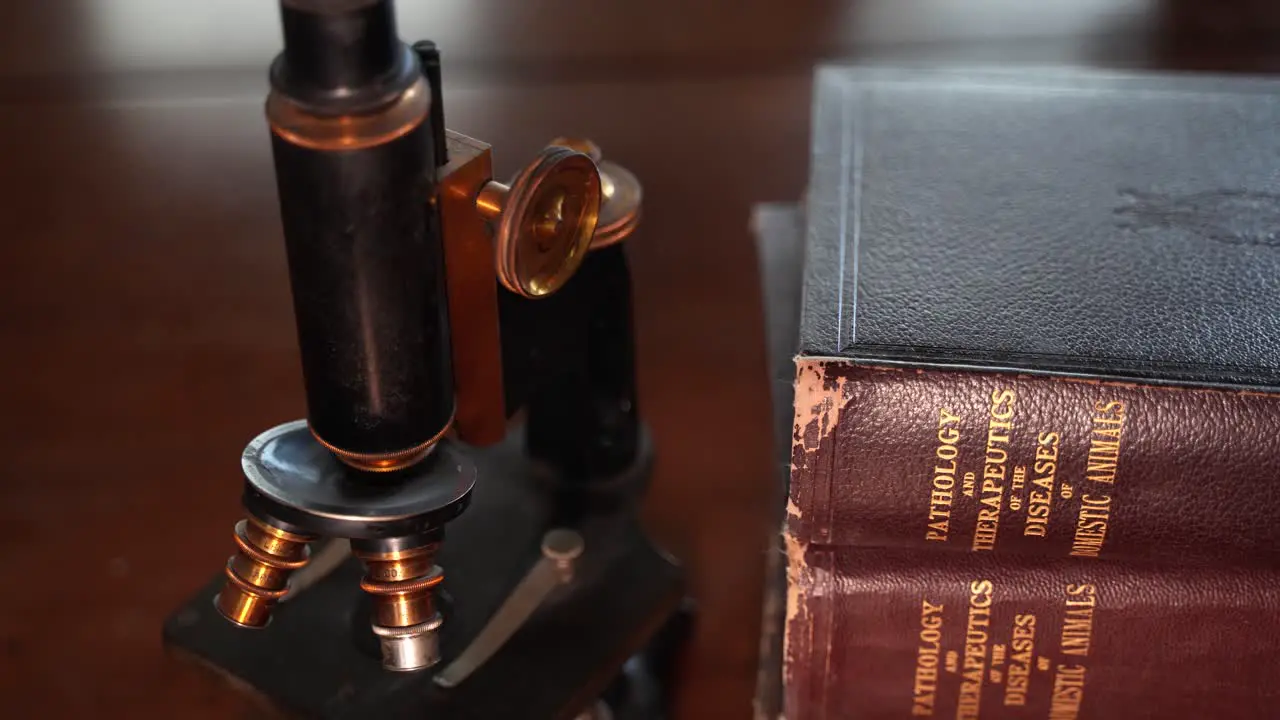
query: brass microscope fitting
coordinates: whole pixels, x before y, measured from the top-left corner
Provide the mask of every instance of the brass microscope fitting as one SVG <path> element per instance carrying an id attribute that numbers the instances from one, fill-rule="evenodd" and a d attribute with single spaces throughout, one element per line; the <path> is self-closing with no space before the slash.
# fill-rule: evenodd
<path id="1" fill-rule="evenodd" d="M 447 523 L 466 510 L 477 475 L 469 447 L 494 444 L 506 435 L 498 287 L 531 302 L 557 292 L 576 271 L 595 240 L 603 195 L 598 166 L 588 154 L 551 143 L 508 184 L 494 180 L 490 145 L 444 128 L 439 52 L 429 41 L 409 47 L 399 41 L 390 0 L 330 4 L 285 0 L 280 3 L 285 43 L 270 72 L 272 90 L 266 101 L 307 407 L 307 418 L 273 427 L 250 442 L 243 455 L 245 519 L 236 525 L 237 553 L 227 562 L 225 586 L 214 602 L 222 616 L 242 627 L 266 628 L 274 605 L 289 592 L 289 575 L 308 563 L 308 543 L 322 537 L 347 539 L 368 570 L 360 588 L 373 598 L 372 630 L 380 640 L 384 668 L 416 671 L 438 662 L 441 615 L 433 596 L 445 577 L 435 560 Z"/>
<path id="2" fill-rule="evenodd" d="M 287 594 L 292 573 L 304 567 L 309 560 L 309 544 L 316 536 L 291 533 L 263 522 L 251 516 L 238 522 L 235 527 L 235 540 L 239 551 L 228 560 L 225 571 L 227 583 L 217 599 L 217 609 L 229 620 L 244 627 L 263 627 L 268 622 L 271 607 Z"/>

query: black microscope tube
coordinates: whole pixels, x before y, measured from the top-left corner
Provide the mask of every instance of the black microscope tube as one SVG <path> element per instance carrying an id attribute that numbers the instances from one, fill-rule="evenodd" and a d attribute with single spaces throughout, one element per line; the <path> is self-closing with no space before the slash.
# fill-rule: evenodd
<path id="1" fill-rule="evenodd" d="M 428 222 L 435 182 L 429 87 L 412 52 L 397 40 L 390 1 L 360 0 L 283 0 L 285 49 L 272 67 L 272 92 L 267 107 L 309 421 L 316 438 L 342 456 L 370 459 L 405 457 L 432 445 L 448 428 L 453 411 L 453 383 L 442 241 L 438 224 Z"/>

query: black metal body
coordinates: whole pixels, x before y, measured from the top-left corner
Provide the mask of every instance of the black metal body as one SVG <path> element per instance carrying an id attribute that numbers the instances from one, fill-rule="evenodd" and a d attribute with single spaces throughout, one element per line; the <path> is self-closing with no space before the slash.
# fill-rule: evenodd
<path id="1" fill-rule="evenodd" d="M 661 700 L 671 687 L 666 674 L 675 658 L 666 652 L 687 628 L 683 570 L 647 538 L 635 515 L 648 478 L 651 450 L 642 442 L 636 463 L 621 474 L 587 485 L 557 483 L 537 470 L 524 453 L 519 432 L 502 444 L 473 453 L 480 478 L 467 511 L 451 522 L 438 559 L 446 575 L 437 603 L 443 614 L 441 666 L 410 674 L 386 672 L 380 666 L 377 640 L 369 630 L 370 599 L 357 588 L 364 569 L 352 559 L 300 594 L 277 607 L 267 628 L 250 632 L 230 625 L 214 611 L 212 600 L 222 583 L 220 574 L 174 613 L 164 627 L 165 643 L 174 653 L 195 659 L 197 666 L 235 679 L 232 685 L 268 701 L 281 715 L 332 719 L 409 718 L 509 720 L 571 719 L 602 696 L 618 710 L 639 704 L 644 713 L 617 712 L 615 717 L 659 718 L 665 715 Z M 542 533 L 566 525 L 565 508 L 576 508 L 571 526 L 583 535 L 586 549 L 575 573 L 575 581 L 551 597 L 516 635 L 472 677 L 451 690 L 436 687 L 432 677 L 470 642 L 536 560 Z M 637 658 L 653 685 L 637 687 Z"/>
<path id="2" fill-rule="evenodd" d="M 527 425 L 496 447 L 469 451 L 478 479 L 465 513 L 450 521 L 438 562 L 448 570 L 436 603 L 444 616 L 441 667 L 406 675 L 381 670 L 377 640 L 368 628 L 369 598 L 358 589 L 362 566 L 353 559 L 274 611 L 271 626 L 251 633 L 232 626 L 215 613 L 211 602 L 222 581 L 219 575 L 172 616 L 164 627 L 167 646 L 228 677 L 284 715 L 327 718 L 406 717 L 513 719 L 572 718 L 602 698 L 618 720 L 655 720 L 666 716 L 679 653 L 693 618 L 686 599 L 683 569 L 650 541 L 636 518 L 654 455 L 635 403 L 629 274 L 623 245 L 593 252 L 570 285 L 547 301 L 507 304 L 503 316 L 509 358 L 523 363 L 511 369 L 524 378 L 516 396 L 529 412 Z M 541 534 L 558 526 L 580 531 L 587 547 L 572 582 L 537 611 L 514 637 L 472 677 L 454 689 L 436 687 L 432 676 L 463 650 L 537 559 Z M 558 365 L 560 372 L 532 375 L 532 368 Z M 341 472 L 330 458 L 313 464 Z"/>
<path id="3" fill-rule="evenodd" d="M 453 411 L 453 382 L 442 239 L 428 202 L 434 195 L 436 158 L 432 123 L 425 121 L 396 138 L 357 149 L 318 147 L 275 131 L 271 136 L 311 430 L 326 443 L 345 452 L 363 455 L 397 454 L 425 444 L 447 427 Z M 369 113 L 396 97 L 422 75 L 417 56 L 397 38 L 391 2 L 287 0 L 281 4 L 285 47 L 272 66 L 273 92 L 306 111 L 321 115 Z"/>
<path id="4" fill-rule="evenodd" d="M 419 64 L 431 90 L 431 105 L 429 113 L 429 121 L 432 129 L 434 158 L 437 167 L 444 167 L 449 160 L 446 136 L 446 126 L 443 108 L 443 93 L 441 55 L 438 47 L 434 42 L 427 40 L 415 42 L 412 48 L 417 57 Z"/>
<path id="5" fill-rule="evenodd" d="M 619 244 L 590 252 L 573 278 L 557 294 L 531 304 L 509 293 L 503 294 L 502 313 L 506 359 L 512 392 L 507 402 L 525 405 L 527 413 L 527 453 L 558 476 L 578 483 L 608 477 L 629 466 L 635 460 L 640 427 L 635 381 L 631 280 L 624 246 Z"/>
<path id="6" fill-rule="evenodd" d="M 352 151 L 313 150 L 273 136 L 273 147 L 308 407 L 308 418 L 315 433 L 329 444 L 349 452 L 367 454 L 400 452 L 427 442 L 447 426 L 453 410 L 453 386 L 443 252 L 437 224 L 429 221 L 427 200 L 433 193 L 430 125 L 424 122 L 406 136 L 375 147 Z"/>
<path id="7" fill-rule="evenodd" d="M 477 476 L 470 449 L 447 438 L 439 443 L 429 457 L 404 469 L 370 478 L 367 473 L 348 467 L 317 442 L 301 421 L 275 427 L 255 439 L 244 452 L 241 464 L 246 478 L 243 501 L 246 510 L 278 527 L 301 534 L 369 541 L 423 539 L 423 543 L 441 536 L 443 526 L 465 511 Z"/>
<path id="8" fill-rule="evenodd" d="M 393 3 L 389 0 L 282 0 L 280 4 L 285 49 L 271 65 L 270 78 L 273 88 L 309 111 L 322 115 L 338 115 L 367 112 L 387 102 L 414 82 L 419 72 L 412 55 L 398 38 Z"/>

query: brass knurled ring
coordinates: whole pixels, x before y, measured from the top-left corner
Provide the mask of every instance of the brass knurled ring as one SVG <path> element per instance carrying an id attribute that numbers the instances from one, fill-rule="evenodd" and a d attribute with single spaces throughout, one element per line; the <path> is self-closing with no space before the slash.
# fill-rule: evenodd
<path id="1" fill-rule="evenodd" d="M 233 564 L 235 559 L 233 555 L 228 561 L 225 567 L 225 574 L 231 582 L 246 594 L 269 600 L 279 600 L 289 593 L 287 583 L 285 588 L 277 590 L 266 588 L 253 584 L 242 578 L 234 571 Z"/>
<path id="2" fill-rule="evenodd" d="M 367 578 L 361 578 L 360 588 L 365 592 L 376 595 L 398 595 L 432 588 L 443 582 L 443 574 L 437 568 L 436 572 L 423 577 L 403 581 L 387 582 L 371 581 Z"/>
<path id="3" fill-rule="evenodd" d="M 274 569 L 291 571 L 299 569 L 307 565 L 310 559 L 309 546 L 303 545 L 303 557 L 298 560 L 290 560 L 264 552 L 249 541 L 245 535 L 245 521 L 241 520 L 237 525 L 234 535 L 235 541 L 240 551 L 254 561 Z"/>
<path id="4" fill-rule="evenodd" d="M 330 443 L 318 434 L 308 422 L 308 429 L 315 440 L 335 455 L 343 462 L 358 469 L 373 472 L 392 472 L 413 464 L 425 457 L 452 428 L 456 417 L 456 408 L 451 412 L 448 420 L 442 429 L 430 439 L 416 446 L 407 449 L 382 453 L 359 453 L 345 450 Z"/>

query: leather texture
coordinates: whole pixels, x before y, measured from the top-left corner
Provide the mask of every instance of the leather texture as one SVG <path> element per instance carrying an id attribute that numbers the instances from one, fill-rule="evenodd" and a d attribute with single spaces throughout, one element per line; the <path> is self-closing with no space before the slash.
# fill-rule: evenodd
<path id="1" fill-rule="evenodd" d="M 1068 559 L 1034 560 L 1004 556 L 810 546 L 802 556 L 791 556 L 796 598 L 788 623 L 786 720 L 891 719 L 922 717 L 997 720 L 1031 718 L 1157 720 L 1272 718 L 1280 698 L 1280 653 L 1280 604 L 1274 573 L 1225 568 L 1151 568 L 1125 562 L 1099 563 Z M 862 601 L 832 602 L 832 597 L 863 597 Z"/>
<path id="2" fill-rule="evenodd" d="M 838 360 L 798 361 L 788 529 L 795 542 L 880 548 L 916 546 L 943 553 L 972 551 L 1065 557 L 1073 553 L 1103 561 L 1128 557 L 1172 564 L 1233 564 L 1280 568 L 1280 500 L 1276 443 L 1280 435 L 1280 396 L 1236 390 L 1148 385 L 1005 373 L 869 367 Z"/>
<path id="3" fill-rule="evenodd" d="M 801 352 L 807 355 L 1271 388 L 1280 387 L 1280 173 L 1280 81 L 1215 76 L 1118 74 L 1099 71 L 1012 71 L 824 67 L 816 74 Z"/>

